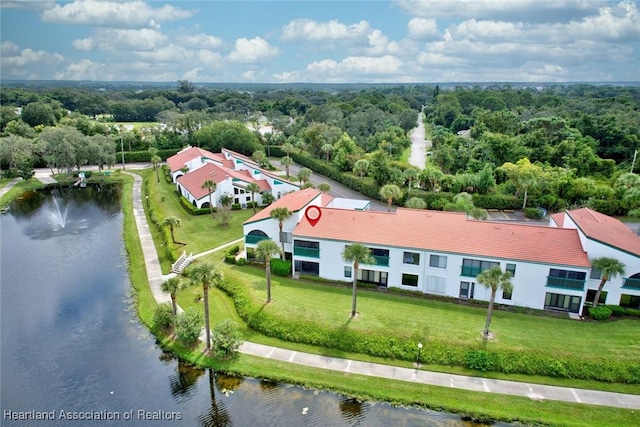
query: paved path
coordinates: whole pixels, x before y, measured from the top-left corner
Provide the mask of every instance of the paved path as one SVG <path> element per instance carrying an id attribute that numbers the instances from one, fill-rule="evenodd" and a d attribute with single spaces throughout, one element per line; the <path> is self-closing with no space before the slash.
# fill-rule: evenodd
<path id="1" fill-rule="evenodd" d="M 10 189 L 18 183 L 23 178 L 15 178 L 6 185 L 0 189 L 0 197 L 7 193 Z"/>
<path id="2" fill-rule="evenodd" d="M 279 348 L 248 342 L 244 342 L 239 350 L 243 353 L 318 368 L 354 374 L 364 375 L 481 392 L 494 393 L 523 396 L 536 400 L 552 400 L 608 406 L 630 409 L 640 409 L 640 395 L 636 395 L 550 386 L 480 378 L 433 372 L 420 369 L 412 369 L 380 364 L 330 357 Z M 143 208 L 142 197 L 142 178 L 136 174 L 129 174 L 134 177 L 133 194 L 134 215 L 143 250 L 147 273 L 153 294 L 158 303 L 169 302 L 171 297 L 159 290 L 163 279 L 159 261 Z M 238 242 L 234 241 L 194 256 L 194 258 L 211 253 Z"/>
<path id="3" fill-rule="evenodd" d="M 423 119 L 423 112 L 420 112 L 417 121 L 417 127 L 411 131 L 410 138 L 412 142 L 411 149 L 411 153 L 409 159 L 409 163 L 421 170 L 425 169 L 427 147 L 431 147 L 431 141 L 427 141 L 425 138 L 425 129 Z"/>

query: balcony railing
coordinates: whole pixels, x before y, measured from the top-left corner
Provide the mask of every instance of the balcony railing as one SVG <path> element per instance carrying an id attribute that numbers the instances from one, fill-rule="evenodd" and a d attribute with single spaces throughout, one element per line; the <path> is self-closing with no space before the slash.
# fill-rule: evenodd
<path id="1" fill-rule="evenodd" d="M 464 266 L 462 266 L 461 271 L 461 276 L 470 277 L 476 277 L 481 271 L 482 273 L 482 268 L 478 267 Z"/>
<path id="2" fill-rule="evenodd" d="M 320 249 L 318 248 L 312 248 L 300 247 L 294 246 L 294 255 L 307 257 L 316 258 L 320 258 L 320 253 L 319 255 Z"/>
<path id="3" fill-rule="evenodd" d="M 623 287 L 626 288 L 636 289 L 640 289 L 640 279 L 636 278 L 625 278 L 624 281 Z"/>
<path id="4" fill-rule="evenodd" d="M 584 289 L 585 280 L 574 279 L 564 278 L 559 277 L 547 276 L 547 282 L 546 286 L 551 287 L 567 289 L 583 291 Z"/>
<path id="5" fill-rule="evenodd" d="M 245 238 L 245 244 L 256 244 L 263 240 L 266 240 L 271 239 L 267 236 L 251 235 L 246 235 Z"/>
<path id="6" fill-rule="evenodd" d="M 389 266 L 389 261 L 390 257 L 386 256 L 371 255 L 373 256 L 371 257 L 375 260 L 375 264 L 368 264 L 370 265 L 385 266 Z M 362 263 L 365 264 L 367 263 Z"/>

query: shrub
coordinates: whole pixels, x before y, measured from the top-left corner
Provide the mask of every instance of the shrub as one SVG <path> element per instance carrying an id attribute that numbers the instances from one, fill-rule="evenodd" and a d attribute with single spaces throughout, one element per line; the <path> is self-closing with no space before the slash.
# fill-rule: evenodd
<path id="1" fill-rule="evenodd" d="M 542 213 L 544 213 L 540 210 L 541 209 L 528 207 L 523 210 L 524 215 L 528 218 L 536 219 L 540 219 L 543 217 Z"/>
<path id="2" fill-rule="evenodd" d="M 192 215 L 199 215 L 210 214 L 211 211 L 210 208 L 198 208 L 196 207 L 183 196 L 180 196 L 181 207 L 182 205 L 186 210 L 186 211 Z M 215 207 L 214 207 L 213 211 L 215 212 L 217 211 Z"/>
<path id="3" fill-rule="evenodd" d="M 212 351 L 214 356 L 220 359 L 227 359 L 234 356 L 241 343 L 241 338 L 238 325 L 230 319 L 227 319 L 215 325 L 212 330 Z"/>
<path id="4" fill-rule="evenodd" d="M 227 254 L 230 255 L 237 255 L 240 251 L 240 247 L 239 245 L 235 245 L 228 249 Z"/>
<path id="5" fill-rule="evenodd" d="M 612 311 L 612 315 L 617 316 L 623 316 L 627 313 L 626 312 L 625 308 L 618 305 L 606 305 L 603 307 L 605 307 L 611 310 Z"/>
<path id="6" fill-rule="evenodd" d="M 246 262 L 245 258 L 239 258 L 236 261 L 236 263 L 238 266 L 242 266 L 246 264 Z"/>
<path id="7" fill-rule="evenodd" d="M 174 319 L 173 309 L 171 303 L 163 303 L 158 306 L 154 313 L 153 321 L 155 326 L 163 329 L 167 329 L 173 325 Z"/>
<path id="8" fill-rule="evenodd" d="M 174 329 L 177 337 L 183 344 L 191 346 L 197 342 L 202 329 L 204 320 L 202 314 L 196 309 L 192 307 L 186 311 L 178 314 L 175 318 L 174 325 Z"/>
<path id="9" fill-rule="evenodd" d="M 236 264 L 236 259 L 234 255 L 226 255 L 224 258 L 224 262 L 228 264 Z"/>
<path id="10" fill-rule="evenodd" d="M 468 350 L 465 354 L 465 366 L 472 369 L 483 371 L 488 371 L 493 370 L 495 362 L 495 355 L 492 354 L 484 350 Z"/>
<path id="11" fill-rule="evenodd" d="M 278 259 L 271 259 L 271 270 L 275 275 L 283 277 L 289 276 L 291 273 L 291 262 L 289 261 Z"/>
<path id="12" fill-rule="evenodd" d="M 595 308 L 589 308 L 589 314 L 593 319 L 598 320 L 605 320 L 609 318 L 612 314 L 612 310 L 608 308 L 605 306 L 599 306 Z"/>
<path id="13" fill-rule="evenodd" d="M 241 209 L 241 205 L 239 203 L 235 203 L 231 205 L 231 210 L 239 210 Z"/>
<path id="14" fill-rule="evenodd" d="M 630 308 L 625 308 L 625 312 L 627 316 L 629 316 L 640 317 L 640 309 Z"/>
<path id="15" fill-rule="evenodd" d="M 247 208 L 252 209 L 250 208 L 259 207 L 259 204 L 256 202 L 247 202 L 246 204 Z"/>

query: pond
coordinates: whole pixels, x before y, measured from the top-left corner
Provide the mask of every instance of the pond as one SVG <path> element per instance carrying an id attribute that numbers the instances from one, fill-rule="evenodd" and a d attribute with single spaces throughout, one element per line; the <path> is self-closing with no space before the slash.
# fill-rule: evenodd
<path id="1" fill-rule="evenodd" d="M 122 238 L 123 222 L 119 186 L 90 186 L 82 189 L 56 188 L 23 194 L 1 218 L 1 266 L 0 270 L 1 334 L 1 389 L 2 425 L 63 426 L 74 422 L 78 425 L 257 426 L 405 426 L 470 425 L 457 416 L 412 408 L 398 408 L 384 403 L 360 402 L 332 393 L 254 379 L 228 376 L 186 365 L 158 347 L 153 336 L 138 321 L 130 292 L 126 255 Z"/>

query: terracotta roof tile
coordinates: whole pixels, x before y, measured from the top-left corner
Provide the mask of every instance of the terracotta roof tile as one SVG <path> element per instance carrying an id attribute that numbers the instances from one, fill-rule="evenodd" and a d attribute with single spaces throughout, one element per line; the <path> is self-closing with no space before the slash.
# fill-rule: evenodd
<path id="1" fill-rule="evenodd" d="M 190 147 L 185 149 L 171 157 L 167 158 L 167 164 L 169 165 L 169 169 L 174 172 L 184 167 L 187 162 L 195 158 L 200 157 L 206 157 L 218 160 L 224 160 L 222 159 L 218 159 L 215 154 L 206 150 L 202 149 L 198 147 Z"/>
<path id="2" fill-rule="evenodd" d="M 211 180 L 219 184 L 228 178 L 230 176 L 225 169 L 221 168 L 216 165 L 211 163 L 208 163 L 194 171 L 178 177 L 177 181 L 197 199 L 201 199 L 209 194 L 208 190 L 202 188 L 202 184 L 207 180 Z"/>
<path id="3" fill-rule="evenodd" d="M 299 211 L 310 203 L 310 202 L 323 193 L 313 188 L 308 188 L 303 190 L 293 192 L 286 194 L 278 200 L 273 203 L 244 222 L 244 224 L 251 223 L 269 218 L 272 210 L 278 207 L 287 207 L 291 212 L 295 212 Z"/>
<path id="4" fill-rule="evenodd" d="M 630 229 L 617 219 L 587 208 L 580 209 L 566 211 L 566 213 L 587 237 L 589 238 L 620 249 L 624 251 L 640 257 L 640 238 Z"/>
<path id="5" fill-rule="evenodd" d="M 563 212 L 558 212 L 560 213 L 555 213 L 550 215 L 551 219 L 553 219 L 557 226 L 562 228 L 564 223 L 565 213 Z"/>
<path id="6" fill-rule="evenodd" d="M 480 257 L 508 259 L 585 267 L 589 267 L 590 263 L 581 245 L 577 231 L 568 229 L 468 220 L 465 214 L 449 212 L 417 210 L 399 208 L 396 213 L 365 211 L 356 211 L 327 208 L 323 208 L 321 220 L 313 228 L 304 217 L 292 233 L 296 236 L 356 242 L 374 245 L 402 247 L 463 254 Z"/>

